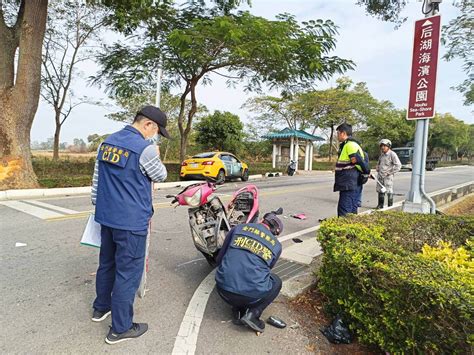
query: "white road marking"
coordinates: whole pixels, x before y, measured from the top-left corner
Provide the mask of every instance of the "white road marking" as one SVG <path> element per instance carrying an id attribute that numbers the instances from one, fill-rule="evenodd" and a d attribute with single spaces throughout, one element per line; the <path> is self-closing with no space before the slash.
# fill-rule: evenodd
<path id="1" fill-rule="evenodd" d="M 169 231 L 161 230 L 151 229 L 151 231 L 152 233 L 161 234 L 161 233 L 166 234 L 183 234 L 186 232 L 180 231 Z"/>
<path id="2" fill-rule="evenodd" d="M 172 353 L 173 355 L 182 354 L 195 354 L 200 327 L 204 314 L 208 299 L 215 285 L 214 277 L 215 273 L 215 269 L 206 276 L 194 293 L 192 298 L 188 306 L 177 335 Z"/>
<path id="3" fill-rule="evenodd" d="M 62 217 L 62 214 L 31 205 L 20 201 L 1 201 L 0 204 L 28 214 L 41 219 L 45 219 L 57 217 Z"/>
<path id="4" fill-rule="evenodd" d="M 197 262 L 199 261 L 206 260 L 205 258 L 199 258 L 197 259 L 196 259 L 183 263 L 177 265 L 177 269 L 178 268 L 182 266 Z"/>
<path id="5" fill-rule="evenodd" d="M 28 201 L 21 201 L 29 204 L 33 204 L 40 207 L 45 207 L 45 208 L 60 212 L 61 212 L 64 214 L 75 214 L 80 212 L 73 210 L 50 204 L 45 203 L 40 201 L 32 200 L 26 200 Z"/>
<path id="6" fill-rule="evenodd" d="M 279 241 L 282 242 L 291 239 L 316 231 L 320 228 L 320 225 L 318 225 L 300 231 L 283 236 L 278 238 Z"/>

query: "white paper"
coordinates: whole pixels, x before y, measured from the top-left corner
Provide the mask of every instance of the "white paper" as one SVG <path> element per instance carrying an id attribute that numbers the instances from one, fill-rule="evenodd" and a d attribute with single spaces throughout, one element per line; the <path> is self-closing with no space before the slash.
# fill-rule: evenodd
<path id="1" fill-rule="evenodd" d="M 101 244 L 101 225 L 95 221 L 94 216 L 94 214 L 91 214 L 88 219 L 88 221 L 84 230 L 80 244 L 100 248 Z"/>

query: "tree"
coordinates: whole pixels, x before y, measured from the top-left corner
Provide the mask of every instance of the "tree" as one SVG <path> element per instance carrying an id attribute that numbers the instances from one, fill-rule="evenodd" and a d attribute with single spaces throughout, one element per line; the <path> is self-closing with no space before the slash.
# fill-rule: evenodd
<path id="1" fill-rule="evenodd" d="M 48 0 L 0 0 L 0 108 L 0 158 L 2 162 L 0 170 L 0 190 L 12 188 L 35 187 L 37 182 L 31 162 L 30 147 L 30 131 L 37 108 L 40 94 L 41 76 L 42 45 L 46 26 Z M 116 27 L 132 26 L 128 19 L 133 19 L 137 22 L 154 7 L 162 10 L 155 13 L 159 18 L 165 18 L 166 12 L 170 5 L 170 0 L 157 1 L 153 0 L 87 0 L 88 5 L 98 3 L 108 8 L 112 11 L 109 21 L 113 18 Z M 219 7 L 225 10 L 239 4 L 240 0 L 215 0 Z"/>
<path id="2" fill-rule="evenodd" d="M 0 156 L 2 163 L 0 170 L 0 190 L 11 188 L 23 188 L 36 186 L 37 182 L 31 162 L 30 149 L 30 132 L 35 113 L 37 109 L 41 83 L 41 59 L 43 38 L 45 30 L 48 0 L 22 0 L 16 9 L 16 13 L 11 12 L 15 1 L 0 1 L 0 142 Z M 15 72 L 16 55 L 18 59 Z"/>
<path id="3" fill-rule="evenodd" d="M 30 147 L 30 131 L 37 108 L 40 94 L 41 81 L 42 46 L 46 25 L 48 4 L 48 0 L 0 0 L 0 144 L 0 156 L 2 163 L 0 170 L 0 190 L 11 188 L 24 188 L 37 186 L 37 182 L 31 162 Z M 107 0 L 108 5 L 125 5 L 128 1 L 115 1 Z M 139 2 L 145 7 L 153 0 L 144 0 Z M 135 8 L 144 9 L 134 0 Z"/>
<path id="4" fill-rule="evenodd" d="M 448 61 L 457 58 L 464 62 L 463 69 L 467 75 L 466 80 L 455 89 L 464 94 L 465 100 L 464 105 L 474 105 L 474 33 L 473 29 L 474 23 L 474 2 L 471 0 L 463 0 L 454 4 L 460 9 L 460 15 L 454 19 L 450 21 L 448 25 L 443 26 L 444 32 L 442 38 L 443 44 L 447 47 L 447 51 L 443 58 Z"/>
<path id="5" fill-rule="evenodd" d="M 354 131 L 367 131 L 373 122 L 377 122 L 376 117 L 389 117 L 393 116 L 393 105 L 388 102 L 379 102 L 370 93 L 365 83 L 361 82 L 355 84 L 347 77 L 337 78 L 337 86 L 324 90 L 310 90 L 280 97 L 272 97 L 266 96 L 253 98 L 245 104 L 253 111 L 259 114 L 256 119 L 257 122 L 264 122 L 269 127 L 273 128 L 287 126 L 293 129 L 309 129 L 311 134 L 315 134 L 317 129 L 321 129 L 323 133 L 327 135 L 329 143 L 327 148 L 329 160 L 338 144 L 334 140 L 334 133 L 336 126 L 344 122 L 354 125 Z M 380 130 L 384 128 L 379 125 L 377 129 Z"/>
<path id="6" fill-rule="evenodd" d="M 89 144 L 88 150 L 92 152 L 98 151 L 97 150 L 99 146 L 109 135 L 109 134 L 100 135 L 98 134 L 92 134 L 87 137 L 87 140 Z"/>
<path id="7" fill-rule="evenodd" d="M 47 27 L 44 40 L 42 63 L 42 88 L 41 95 L 44 100 L 53 107 L 55 126 L 53 156 L 53 160 L 59 160 L 59 146 L 60 132 L 63 125 L 73 109 L 78 106 L 85 103 L 92 103 L 91 99 L 84 97 L 79 98 L 75 97 L 71 84 L 77 78 L 77 64 L 91 59 L 94 52 L 88 44 L 98 39 L 97 33 L 105 23 L 105 13 L 100 7 L 88 5 L 78 0 L 60 1 L 56 0 L 51 2 L 48 13 Z"/>
<path id="8" fill-rule="evenodd" d="M 261 136 L 269 131 L 267 126 L 267 131 L 265 132 L 263 127 L 261 127 L 253 122 L 245 125 L 243 137 L 243 143 L 241 151 L 239 155 L 244 158 L 252 159 L 253 161 L 257 161 L 266 158 L 271 155 L 272 151 L 272 142 L 267 139 L 262 139 Z"/>
<path id="9" fill-rule="evenodd" d="M 32 147 L 33 149 L 38 150 L 51 150 L 53 146 L 54 139 L 55 138 L 51 137 L 46 140 L 47 141 L 41 142 L 33 142 Z"/>
<path id="10" fill-rule="evenodd" d="M 243 137 L 243 125 L 238 116 L 228 112 L 215 111 L 212 115 L 204 116 L 196 126 L 196 141 L 205 149 L 234 152 L 236 155 L 241 148 Z"/>
<path id="11" fill-rule="evenodd" d="M 390 101 L 381 101 L 375 106 L 372 114 L 367 119 L 365 129 L 361 130 L 357 132 L 357 138 L 361 140 L 365 149 L 371 158 L 375 158 L 380 154 L 379 141 L 384 138 L 389 139 L 392 143 L 392 147 L 400 147 L 404 146 L 413 139 L 415 128 L 415 122 L 406 120 L 406 111 L 402 110 L 396 109 Z"/>
<path id="12" fill-rule="evenodd" d="M 365 7 L 366 12 L 370 15 L 378 18 L 384 21 L 388 21 L 396 23 L 398 27 L 399 26 L 406 21 L 406 17 L 401 17 L 401 12 L 408 2 L 405 0 L 357 0 L 356 4 L 360 6 Z"/>
<path id="13" fill-rule="evenodd" d="M 307 127 L 311 128 L 311 133 L 314 134 L 318 128 L 322 129 L 323 133 L 327 135 L 329 142 L 329 160 L 331 160 L 333 153 L 337 147 L 337 143 L 334 139 L 335 130 L 338 125 L 345 122 L 354 125 L 364 125 L 368 116 L 375 101 L 368 90 L 365 83 L 358 83 L 354 85 L 352 81 L 346 77 L 342 77 L 337 80 L 337 87 L 324 90 L 316 90 L 300 93 L 295 99 L 300 112 L 304 113 L 306 117 L 305 120 Z"/>
<path id="14" fill-rule="evenodd" d="M 468 139 L 465 143 L 460 146 L 459 152 L 461 160 L 466 156 L 470 160 L 474 154 L 474 124 L 472 124 L 468 126 Z"/>
<path id="15" fill-rule="evenodd" d="M 224 12 L 219 8 L 206 8 L 202 3 L 168 12 L 167 17 L 160 20 L 150 11 L 149 17 L 143 19 L 145 27 L 140 36 L 131 44 L 115 43 L 100 58 L 102 69 L 93 82 L 102 83 L 116 94 L 126 96 L 133 92 L 140 92 L 152 85 L 160 57 L 162 57 L 164 70 L 168 76 L 168 84 L 178 86 L 183 84 L 181 96 L 181 107 L 178 122 L 181 139 L 180 156 L 184 159 L 188 139 L 197 107 L 197 88 L 199 83 L 210 84 L 212 73 L 225 76 L 230 84 L 240 81 L 245 81 L 247 90 L 258 90 L 265 84 L 272 88 L 281 87 L 293 88 L 302 85 L 311 85 L 317 79 L 325 80 L 335 73 L 341 73 L 353 67 L 353 62 L 328 55 L 335 47 L 336 26 L 330 21 L 309 21 L 300 25 L 293 16 L 285 14 L 272 21 L 243 12 L 232 14 Z M 186 112 L 185 105 L 188 96 L 191 101 L 191 109 Z M 225 75 L 219 70 L 227 70 Z"/>
<path id="16" fill-rule="evenodd" d="M 172 140 L 165 140 L 161 143 L 163 160 L 166 160 L 170 155 L 174 158 L 178 159 L 179 155 L 179 140 L 175 139 L 180 135 L 177 124 L 181 105 L 180 97 L 172 94 L 164 90 L 161 94 L 161 101 L 160 108 L 167 114 L 168 120 L 167 131 L 171 134 Z M 121 96 L 113 96 L 111 97 L 122 110 L 106 115 L 110 119 L 123 122 L 131 123 L 136 114 L 143 106 L 154 103 L 155 99 L 155 91 L 147 90 L 142 93 L 137 93 L 127 97 Z M 203 105 L 198 105 L 196 114 L 198 118 L 208 113 L 207 108 Z M 191 107 L 191 103 L 188 99 L 185 106 L 188 111 Z"/>
<path id="17" fill-rule="evenodd" d="M 454 155 L 456 159 L 459 157 L 459 152 L 461 148 L 468 143 L 470 139 L 469 135 L 470 131 L 469 126 L 462 121 L 457 119 L 449 113 L 444 114 L 437 114 L 430 122 L 431 128 L 429 134 L 428 146 L 430 151 L 431 151 L 437 148 L 441 149 L 446 157 L 450 155 Z"/>
<path id="18" fill-rule="evenodd" d="M 269 130 L 276 130 L 283 125 L 284 125 L 291 129 L 304 129 L 306 125 L 305 116 L 297 102 L 295 102 L 293 95 L 284 94 L 281 97 L 265 96 L 250 98 L 243 106 L 258 114 L 256 118 L 259 122 L 263 122 Z"/>
<path id="19" fill-rule="evenodd" d="M 77 153 L 83 153 L 87 151 L 87 145 L 83 139 L 79 138 L 74 138 L 73 140 L 73 144 L 67 148 L 72 152 Z"/>

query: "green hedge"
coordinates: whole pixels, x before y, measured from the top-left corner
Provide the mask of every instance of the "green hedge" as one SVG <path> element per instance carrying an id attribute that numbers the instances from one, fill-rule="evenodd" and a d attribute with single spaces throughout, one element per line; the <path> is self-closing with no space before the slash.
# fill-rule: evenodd
<path id="1" fill-rule="evenodd" d="M 375 345 L 390 353 L 471 353 L 474 342 L 474 253 L 473 248 L 474 216 L 454 217 L 430 215 L 395 213 L 381 213 L 328 220 L 322 224 L 318 236 L 324 251 L 323 263 L 320 272 L 320 289 L 328 298 L 327 310 L 334 314 L 342 314 L 361 342 Z"/>

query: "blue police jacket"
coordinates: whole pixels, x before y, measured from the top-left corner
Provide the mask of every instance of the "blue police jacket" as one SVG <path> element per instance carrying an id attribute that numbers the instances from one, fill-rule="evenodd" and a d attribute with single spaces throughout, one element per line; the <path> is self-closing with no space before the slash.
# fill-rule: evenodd
<path id="1" fill-rule="evenodd" d="M 109 136 L 101 145 L 98 153 L 99 169 L 98 184 L 95 217 L 96 222 L 112 228 L 133 231 L 141 231 L 147 229 L 149 221 L 153 214 L 151 180 L 141 172 L 139 164 L 140 156 L 144 149 L 151 143 L 146 140 L 138 130 L 131 126 L 126 126 L 125 128 Z"/>
<path id="2" fill-rule="evenodd" d="M 215 277 L 217 286 L 220 288 L 230 292 L 248 297 L 259 298 L 263 297 L 272 287 L 272 282 L 270 278 L 271 269 L 275 264 L 281 254 L 282 248 L 281 244 L 278 240 L 266 227 L 261 224 L 250 223 L 237 226 L 228 233 L 224 244 L 218 256 L 218 260 L 219 265 Z"/>

